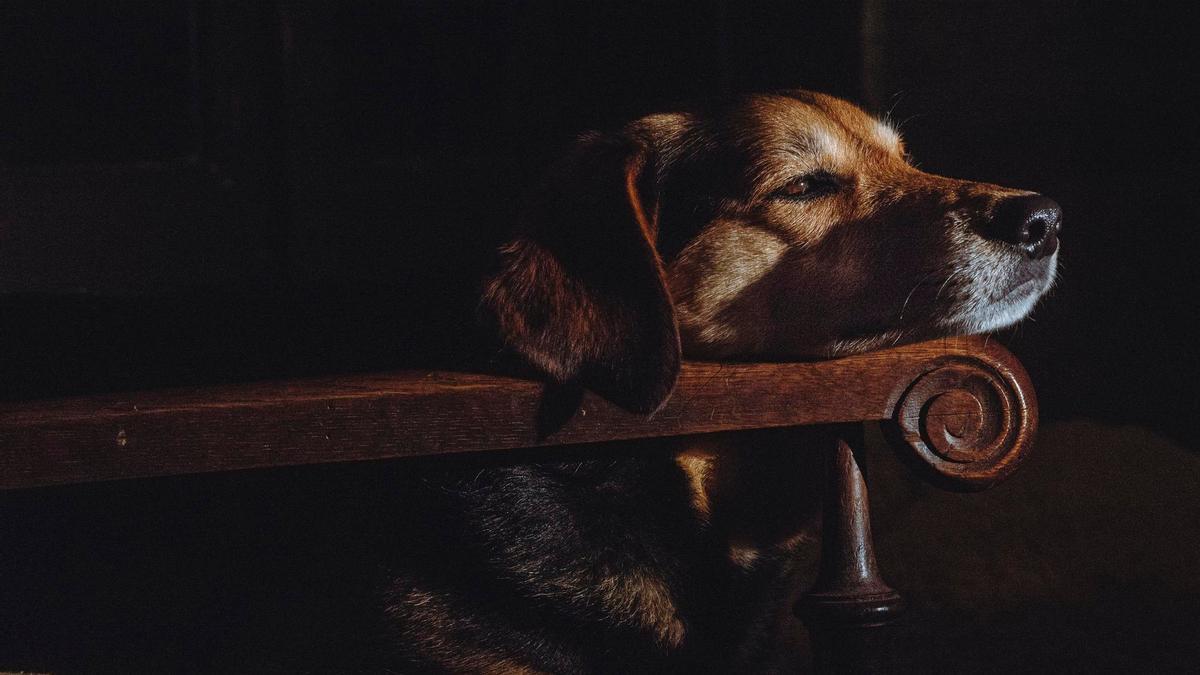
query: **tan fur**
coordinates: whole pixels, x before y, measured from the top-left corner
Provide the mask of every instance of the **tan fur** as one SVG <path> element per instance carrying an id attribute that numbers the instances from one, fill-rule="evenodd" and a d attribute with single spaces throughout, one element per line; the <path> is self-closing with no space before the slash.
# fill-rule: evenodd
<path id="1" fill-rule="evenodd" d="M 693 447 L 678 453 L 675 457 L 676 464 L 682 469 L 687 477 L 692 494 L 692 506 L 698 518 L 706 523 L 711 518 L 712 508 L 708 484 L 714 467 L 715 459 L 714 454 L 706 452 L 701 447 Z"/>
<path id="2" fill-rule="evenodd" d="M 702 342 L 748 344 L 754 339 L 763 324 L 772 320 L 769 305 L 764 302 L 742 302 L 736 314 L 728 315 L 723 312 L 738 298 L 749 299 L 754 292 L 753 285 L 767 276 L 781 260 L 789 245 L 778 233 L 735 221 L 717 222 L 676 262 L 671 271 L 672 293 L 681 326 L 695 329 L 695 338 Z"/>
<path id="3" fill-rule="evenodd" d="M 520 662 L 515 657 L 472 645 L 462 638 L 470 631 L 476 629 L 480 620 L 459 608 L 454 607 L 450 598 L 415 587 L 411 587 L 402 592 L 395 592 L 390 599 L 391 613 L 397 617 L 408 641 L 419 646 L 422 655 L 450 673 L 500 675 L 542 675 L 540 671 Z"/>
<path id="4" fill-rule="evenodd" d="M 630 574 L 601 576 L 597 584 L 597 590 L 605 607 L 615 616 L 650 633 L 663 647 L 674 648 L 682 644 L 685 636 L 685 628 L 669 589 L 656 571 L 648 569 Z"/>

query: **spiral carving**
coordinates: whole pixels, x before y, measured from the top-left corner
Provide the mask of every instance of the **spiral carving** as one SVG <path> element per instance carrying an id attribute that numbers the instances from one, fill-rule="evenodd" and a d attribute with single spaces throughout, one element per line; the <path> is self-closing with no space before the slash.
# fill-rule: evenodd
<path id="1" fill-rule="evenodd" d="M 950 356 L 939 360 L 915 379 L 901 398 L 896 409 L 894 424 L 917 467 L 930 479 L 947 488 L 961 490 L 984 489 L 1002 480 L 1015 470 L 1032 444 L 1037 422 L 1036 407 L 1027 378 L 1018 364 L 990 363 L 971 356 Z"/>

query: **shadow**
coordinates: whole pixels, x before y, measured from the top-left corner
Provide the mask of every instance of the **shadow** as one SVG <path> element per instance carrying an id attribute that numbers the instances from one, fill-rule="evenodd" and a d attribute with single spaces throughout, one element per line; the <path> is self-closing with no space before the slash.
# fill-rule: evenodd
<path id="1" fill-rule="evenodd" d="M 541 442 L 546 440 L 560 429 L 572 418 L 582 402 L 584 390 L 582 386 L 576 383 L 545 383 L 537 414 L 536 422 L 537 440 Z"/>

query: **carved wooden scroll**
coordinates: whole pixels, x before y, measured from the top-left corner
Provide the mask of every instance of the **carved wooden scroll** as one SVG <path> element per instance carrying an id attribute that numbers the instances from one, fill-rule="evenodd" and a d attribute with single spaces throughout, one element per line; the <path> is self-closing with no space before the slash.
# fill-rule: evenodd
<path id="1" fill-rule="evenodd" d="M 1037 410 L 1034 392 L 1022 367 L 1009 353 L 994 349 L 971 356 L 949 356 L 931 361 L 930 369 L 915 379 L 900 401 L 890 428 L 899 447 L 912 451 L 909 457 L 933 482 L 951 489 L 974 490 L 987 488 L 1005 478 L 1014 471 L 1029 449 L 1037 427 Z"/>

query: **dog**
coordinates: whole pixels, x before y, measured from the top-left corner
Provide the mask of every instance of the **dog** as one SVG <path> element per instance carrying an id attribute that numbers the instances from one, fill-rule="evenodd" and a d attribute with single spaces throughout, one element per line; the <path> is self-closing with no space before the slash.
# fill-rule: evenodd
<path id="1" fill-rule="evenodd" d="M 0 496 L 5 552 L 0 554 L 0 668 L 97 672 L 392 672 L 419 673 L 772 672 L 795 660 L 789 599 L 810 564 L 819 498 L 820 453 L 796 451 L 796 445 L 828 443 L 827 430 L 818 428 L 637 441 L 612 445 L 141 481 Z M 478 348 L 499 371 L 515 367 L 558 384 L 588 387 L 624 407 L 649 416 L 669 398 L 683 359 L 819 359 L 943 335 L 994 331 L 1022 319 L 1054 281 L 1062 213 L 1055 203 L 1035 193 L 929 175 L 912 166 L 897 131 L 845 101 L 803 90 L 744 96 L 636 120 L 616 132 L 583 136 L 530 193 L 524 216 L 466 303 L 496 344 Z M 378 318 L 390 295 L 359 299 L 357 310 L 340 296 L 317 307 L 307 295 L 286 305 L 273 302 L 230 316 L 229 302 L 169 303 L 188 316 L 218 315 L 228 330 L 204 330 L 199 318 L 130 330 L 125 324 L 149 312 L 143 300 L 122 313 L 111 341 L 90 330 L 67 330 L 67 364 L 116 364 L 116 373 L 91 373 L 79 386 L 110 385 L 157 335 L 262 335 L 264 344 L 236 350 L 223 346 L 193 370 L 197 383 L 214 376 L 206 363 L 252 360 L 249 377 L 296 375 L 259 357 L 337 370 L 384 367 L 391 352 L 432 353 L 421 345 L 456 346 L 467 339 L 405 342 L 395 333 L 415 316 L 461 332 L 464 322 L 393 310 Z M 38 389 L 74 368 L 29 366 L 24 356 L 0 370 L 7 387 L 27 383 L 34 395 L 64 395 L 70 388 Z M 249 331 L 250 320 L 294 316 L 280 327 Z M 314 320 L 347 342 L 329 350 Z M 152 361 L 136 373 L 186 373 Z M 19 320 L 7 305 L 9 326 L 39 326 L 44 322 Z M 58 316 L 36 302 L 34 318 Z M 206 352 L 203 344 L 166 355 Z"/>
<path id="2" fill-rule="evenodd" d="M 932 175 L 915 168 L 896 129 L 843 100 L 807 91 L 781 91 L 642 118 L 613 133 L 587 135 L 550 170 L 482 292 L 481 313 L 508 349 L 553 382 L 582 384 L 630 410 L 651 414 L 670 397 L 682 359 L 806 359 L 835 357 L 926 338 L 993 331 L 1021 321 L 1055 281 L 1062 211 L 1052 200 L 1031 192 Z M 798 545 L 811 538 L 816 508 L 810 491 L 797 489 L 795 476 L 816 474 L 805 453 L 774 453 L 725 437 L 648 442 L 600 456 L 497 466 L 427 483 L 428 495 L 451 520 L 417 528 L 423 562 L 398 572 L 388 594 L 389 640 L 408 669 L 452 672 L 750 672 L 768 669 Z"/>

